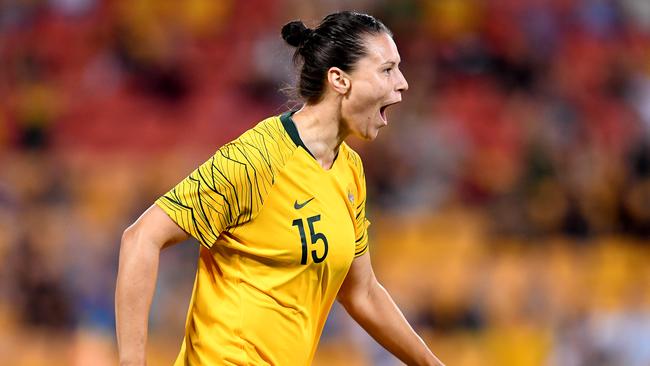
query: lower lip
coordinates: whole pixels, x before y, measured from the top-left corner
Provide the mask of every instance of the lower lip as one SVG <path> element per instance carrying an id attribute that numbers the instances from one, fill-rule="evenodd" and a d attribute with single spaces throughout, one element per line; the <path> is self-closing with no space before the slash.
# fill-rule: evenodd
<path id="1" fill-rule="evenodd" d="M 382 121 L 382 125 L 386 126 L 388 123 L 387 118 L 386 111 L 385 109 L 383 113 L 382 114 L 381 109 L 379 113 Z"/>

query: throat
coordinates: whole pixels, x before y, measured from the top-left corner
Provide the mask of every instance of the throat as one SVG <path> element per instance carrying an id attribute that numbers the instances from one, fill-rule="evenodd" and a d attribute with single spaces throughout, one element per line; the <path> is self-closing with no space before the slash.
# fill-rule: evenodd
<path id="1" fill-rule="evenodd" d="M 292 118 L 295 123 L 299 136 L 304 146 L 318 163 L 322 167 L 327 170 L 332 167 L 338 155 L 340 146 L 345 136 L 344 129 L 341 128 L 341 120 L 334 114 L 315 106 L 303 106 L 303 108 L 293 114 Z"/>
<path id="2" fill-rule="evenodd" d="M 338 156 L 339 149 L 338 145 L 334 151 L 330 148 L 323 148 L 324 146 L 320 149 L 314 146 L 313 151 L 310 147 L 310 152 L 316 161 L 323 169 L 328 170 L 333 166 Z"/>

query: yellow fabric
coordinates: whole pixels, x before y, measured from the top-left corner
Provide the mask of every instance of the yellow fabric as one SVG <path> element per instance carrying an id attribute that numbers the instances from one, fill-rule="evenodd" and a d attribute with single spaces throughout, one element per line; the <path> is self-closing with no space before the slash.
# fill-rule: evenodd
<path id="1" fill-rule="evenodd" d="M 325 171 L 303 146 L 295 132 L 293 141 L 286 123 L 294 124 L 286 114 L 283 124 L 279 117 L 268 118 L 232 142 L 222 147 L 206 162 L 156 202 L 176 223 L 201 243 L 197 274 L 187 319 L 185 337 L 175 365 L 307 365 L 311 362 L 329 310 L 355 256 L 363 255 L 368 250 L 367 221 L 365 217 L 365 180 L 359 156 L 344 143 L 331 169 Z"/>

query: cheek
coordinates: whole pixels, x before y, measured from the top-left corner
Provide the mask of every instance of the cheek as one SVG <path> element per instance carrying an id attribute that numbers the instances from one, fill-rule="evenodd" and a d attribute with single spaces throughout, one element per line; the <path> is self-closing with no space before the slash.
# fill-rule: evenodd
<path id="1" fill-rule="evenodd" d="M 381 101 L 384 95 L 385 95 L 383 86 L 372 83 L 367 82 L 357 86 L 357 88 L 353 89 L 350 95 L 350 100 L 351 104 L 358 110 L 364 110 L 370 108 L 375 108 L 377 104 Z"/>

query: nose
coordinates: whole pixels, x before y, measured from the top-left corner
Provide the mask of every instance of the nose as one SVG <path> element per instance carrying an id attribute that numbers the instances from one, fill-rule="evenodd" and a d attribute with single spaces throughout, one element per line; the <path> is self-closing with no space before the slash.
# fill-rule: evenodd
<path id="1" fill-rule="evenodd" d="M 409 85 L 402 72 L 400 71 L 402 70 L 398 70 L 398 79 L 396 85 L 396 90 L 400 92 L 404 92 L 404 91 L 408 90 Z"/>

